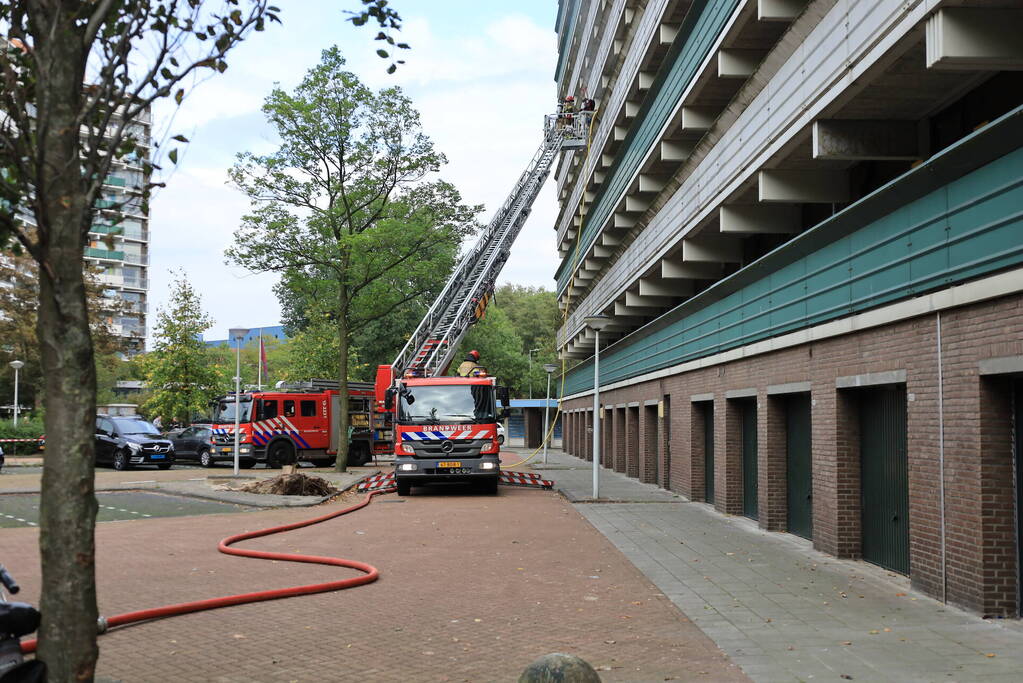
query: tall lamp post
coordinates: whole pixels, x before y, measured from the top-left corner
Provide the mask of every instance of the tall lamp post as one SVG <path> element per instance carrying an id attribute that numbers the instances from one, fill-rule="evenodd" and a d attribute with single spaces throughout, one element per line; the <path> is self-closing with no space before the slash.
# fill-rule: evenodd
<path id="1" fill-rule="evenodd" d="M 535 348 L 529 350 L 527 355 L 528 357 L 529 397 L 532 400 L 532 377 L 531 373 L 532 365 L 532 354 L 539 351 L 541 349 Z"/>
<path id="2" fill-rule="evenodd" d="M 548 461 L 548 443 L 552 436 L 549 432 L 549 410 L 551 377 L 553 372 L 558 368 L 553 364 L 544 364 L 543 368 L 547 375 L 547 390 L 545 408 L 544 435 L 543 452 L 543 462 L 545 465 Z"/>
<path id="3" fill-rule="evenodd" d="M 240 391 L 240 360 L 241 342 L 248 333 L 250 329 L 240 328 L 231 328 L 229 331 L 229 338 L 235 342 L 236 348 L 236 374 L 234 378 L 235 382 L 235 419 L 234 442 L 234 475 L 239 475 L 240 421 L 241 400 Z"/>
<path id="4" fill-rule="evenodd" d="M 14 382 L 14 401 L 13 422 L 13 426 L 17 428 L 19 413 L 19 370 L 24 366 L 24 362 L 17 360 L 13 360 L 8 364 L 13 368 L 15 373 Z"/>
<path id="5" fill-rule="evenodd" d="M 600 389 L 599 366 L 599 341 L 600 333 L 610 322 L 610 317 L 600 314 L 584 317 L 584 323 L 595 331 L 594 376 L 594 407 L 593 430 L 593 457 L 592 461 L 593 469 L 593 492 L 592 496 L 594 500 L 599 498 L 600 435 L 600 402 L 599 393 Z"/>

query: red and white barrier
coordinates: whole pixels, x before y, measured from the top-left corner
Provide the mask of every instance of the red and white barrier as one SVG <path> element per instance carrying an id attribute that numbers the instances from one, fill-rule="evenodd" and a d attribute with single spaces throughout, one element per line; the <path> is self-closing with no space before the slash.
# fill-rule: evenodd
<path id="1" fill-rule="evenodd" d="M 530 472 L 524 472 L 501 470 L 499 474 L 499 483 L 505 485 L 549 489 L 553 488 L 554 482 L 543 478 L 538 474 Z M 395 488 L 394 475 L 393 471 L 373 475 L 360 482 L 357 488 L 358 492 L 365 492 L 391 488 Z"/>

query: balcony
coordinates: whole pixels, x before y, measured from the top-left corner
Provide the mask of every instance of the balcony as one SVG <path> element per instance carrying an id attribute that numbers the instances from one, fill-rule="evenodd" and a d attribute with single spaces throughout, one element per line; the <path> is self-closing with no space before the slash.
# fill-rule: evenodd
<path id="1" fill-rule="evenodd" d="M 92 247 L 87 247 L 85 250 L 85 256 L 99 259 L 123 261 L 125 257 L 125 252 L 103 249 Z"/>
<path id="2" fill-rule="evenodd" d="M 124 188 L 127 184 L 125 179 L 121 177 L 110 175 L 112 176 L 107 176 L 104 180 L 104 184 L 112 186 Z"/>
<path id="3" fill-rule="evenodd" d="M 148 289 L 148 279 L 143 277 L 139 277 L 123 276 L 122 287 L 134 289 L 141 289 L 145 290 Z"/>
<path id="4" fill-rule="evenodd" d="M 149 264 L 148 254 L 136 254 L 125 252 L 124 257 L 125 262 L 130 264 L 145 265 Z"/>
<path id="5" fill-rule="evenodd" d="M 93 225 L 89 228 L 91 233 L 117 235 L 123 232 L 123 226 L 101 225 Z"/>

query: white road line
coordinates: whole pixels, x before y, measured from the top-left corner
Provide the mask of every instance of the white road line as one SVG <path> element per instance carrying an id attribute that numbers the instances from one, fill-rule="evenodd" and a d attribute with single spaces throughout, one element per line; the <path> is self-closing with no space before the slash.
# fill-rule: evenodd
<path id="1" fill-rule="evenodd" d="M 125 484 L 131 484 L 152 483 L 156 483 L 156 480 L 143 480 L 139 481 L 135 481 L 123 482 Z"/>
<path id="2" fill-rule="evenodd" d="M 18 518 L 8 514 L 4 513 L 0 513 L 3 517 L 23 523 L 34 527 L 39 525 L 34 522 L 28 521 L 22 518 Z"/>

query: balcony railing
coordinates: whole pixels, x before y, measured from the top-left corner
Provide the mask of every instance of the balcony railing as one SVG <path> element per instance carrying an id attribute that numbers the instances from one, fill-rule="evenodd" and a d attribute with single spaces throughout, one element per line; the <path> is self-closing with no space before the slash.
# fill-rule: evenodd
<path id="1" fill-rule="evenodd" d="M 121 283 L 124 287 L 136 289 L 148 289 L 148 279 L 143 277 L 138 277 L 124 276 Z"/>
<path id="2" fill-rule="evenodd" d="M 123 261 L 125 258 L 125 252 L 103 249 L 92 247 L 87 247 L 85 250 L 85 256 L 94 258 L 112 260 L 119 260 Z"/>
<path id="3" fill-rule="evenodd" d="M 123 226 L 101 225 L 92 225 L 90 228 L 90 232 L 100 234 L 106 234 L 117 235 L 123 232 Z"/>
<path id="4" fill-rule="evenodd" d="M 105 178 L 104 184 L 119 187 L 126 187 L 126 179 L 116 176 L 110 175 Z"/>
<path id="5" fill-rule="evenodd" d="M 128 252 L 124 252 L 124 260 L 128 263 L 132 264 L 145 265 L 149 264 L 148 254 L 135 254 Z"/>

